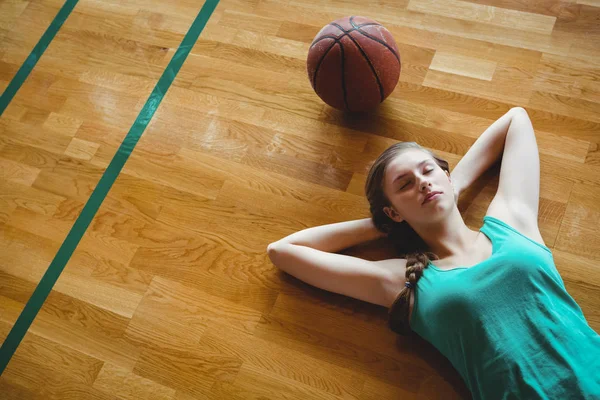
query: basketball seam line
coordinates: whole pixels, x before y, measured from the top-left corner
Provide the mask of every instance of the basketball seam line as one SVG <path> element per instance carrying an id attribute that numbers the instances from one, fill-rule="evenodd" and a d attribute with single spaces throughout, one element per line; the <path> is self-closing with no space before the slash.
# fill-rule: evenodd
<path id="1" fill-rule="evenodd" d="M 346 31 L 343 30 L 340 26 L 336 26 L 336 27 L 344 32 L 344 34 L 338 37 L 336 36 L 330 35 L 322 36 L 317 40 L 312 43 L 310 47 L 311 48 L 316 44 L 322 40 L 328 38 L 329 38 L 333 39 L 337 41 L 344 37 L 344 36 L 348 35 L 348 33 L 359 30 L 360 27 L 367 26 L 382 26 L 379 24 L 374 23 L 370 23 L 368 24 L 364 24 L 350 30 Z M 331 24 L 331 23 L 327 25 L 335 26 L 336 25 Z"/>
<path id="2" fill-rule="evenodd" d="M 384 99 L 384 91 L 377 73 L 374 67 L 364 51 L 353 37 L 350 34 L 346 35 L 350 38 L 357 47 L 367 62 L 371 69 L 376 79 L 380 94 L 381 100 L 382 102 Z M 342 29 L 339 25 L 333 23 L 331 24 L 341 29 Z"/>
<path id="3" fill-rule="evenodd" d="M 400 59 L 398 54 L 386 43 L 376 38 L 365 32 L 360 29 L 360 26 L 355 25 L 354 20 L 353 22 L 353 17 L 350 17 L 350 22 L 355 29 L 360 33 L 369 38 L 381 44 L 387 48 L 395 57 L 400 64 Z"/>
<path id="4" fill-rule="evenodd" d="M 347 33 L 353 31 L 365 26 L 381 26 L 381 24 L 377 23 L 367 23 L 360 25 L 353 26 L 353 28 L 347 31 L 340 26 L 341 25 L 334 23 L 336 22 L 333 22 L 327 25 L 338 27 L 336 28 L 340 29 L 342 32 Z M 349 18 L 351 19 L 354 17 L 353 16 Z"/>
<path id="5" fill-rule="evenodd" d="M 341 53 L 341 60 L 342 64 L 341 66 L 342 84 L 343 94 L 344 104 L 347 110 L 349 110 L 349 107 L 347 101 L 347 94 L 345 80 L 345 67 L 344 69 L 345 59 L 344 50 L 341 42 L 337 41 L 339 42 L 337 42 L 340 47 Z"/>
<path id="6" fill-rule="evenodd" d="M 317 89 L 317 82 L 316 84 L 317 73 L 324 59 L 328 53 L 333 47 L 337 42 L 338 41 L 336 41 L 331 44 L 331 45 L 325 52 L 319 61 L 315 69 L 315 71 L 313 75 L 313 87 L 316 91 Z"/>

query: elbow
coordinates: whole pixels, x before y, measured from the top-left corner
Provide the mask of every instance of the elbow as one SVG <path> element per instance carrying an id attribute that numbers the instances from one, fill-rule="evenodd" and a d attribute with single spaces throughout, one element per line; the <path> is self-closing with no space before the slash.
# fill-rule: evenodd
<path id="1" fill-rule="evenodd" d="M 277 242 L 272 242 L 274 243 L 270 243 L 267 247 L 267 254 L 270 255 L 273 253 L 274 253 Z"/>
<path id="2" fill-rule="evenodd" d="M 267 253 L 269 258 L 274 265 L 277 266 L 276 261 L 276 249 L 277 243 L 275 242 L 271 243 L 267 246 Z"/>
<path id="3" fill-rule="evenodd" d="M 523 107 L 517 106 L 518 107 L 513 107 L 509 110 L 515 115 L 519 115 L 519 114 L 523 115 L 527 115 L 528 117 L 528 113 L 527 112 Z"/>
<path id="4" fill-rule="evenodd" d="M 293 244 L 288 242 L 283 239 L 270 243 L 267 247 L 267 254 L 275 253 L 278 249 L 285 245 L 289 244 Z"/>
<path id="5" fill-rule="evenodd" d="M 280 247 L 280 243 L 275 242 L 270 244 L 267 247 L 267 252 L 269 259 L 274 266 L 279 270 L 285 272 L 287 272 L 282 266 L 286 264 L 282 261 L 282 253 L 279 251 Z"/>

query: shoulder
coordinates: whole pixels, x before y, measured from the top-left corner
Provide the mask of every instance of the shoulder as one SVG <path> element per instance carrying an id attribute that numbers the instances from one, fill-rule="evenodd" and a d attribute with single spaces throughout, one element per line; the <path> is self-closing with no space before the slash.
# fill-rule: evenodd
<path id="1" fill-rule="evenodd" d="M 486 213 L 486 216 L 491 216 L 504 222 L 514 228 L 522 234 L 527 237 L 546 246 L 538 226 L 537 217 L 530 212 L 529 212 L 527 208 L 521 207 L 517 204 L 508 204 L 508 202 L 504 201 L 501 196 L 496 195 L 490 204 Z"/>

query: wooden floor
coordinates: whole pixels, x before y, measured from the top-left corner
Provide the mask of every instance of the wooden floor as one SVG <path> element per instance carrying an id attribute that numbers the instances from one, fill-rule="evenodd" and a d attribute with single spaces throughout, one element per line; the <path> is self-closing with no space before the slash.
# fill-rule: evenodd
<path id="1" fill-rule="evenodd" d="M 266 254 L 267 244 L 306 227 L 369 217 L 363 186 L 370 163 L 386 148 L 397 141 L 416 141 L 456 165 L 483 130 L 512 106 L 526 107 L 536 131 L 541 161 L 540 229 L 568 289 L 596 332 L 600 325 L 600 1 L 445 0 L 329 1 L 222 0 L 58 281 L 0 379 L 0 394 L 7 399 L 293 399 L 468 399 L 463 383 L 447 361 L 426 343 L 399 337 L 386 327 L 387 309 L 308 286 L 274 267 Z M 203 4 L 192 0 L 81 0 L 0 119 L 0 336 L 3 342 Z M 397 88 L 374 115 L 350 119 L 326 105 L 313 92 L 305 71 L 308 46 L 323 24 L 348 15 L 363 15 L 383 23 L 396 39 L 404 65 Z M 1 0 L 0 5 L 0 90 L 4 90 L 65 1 L 61 0 Z M 461 197 L 460 209 L 468 225 L 477 230 L 498 183 L 497 171 L 490 171 Z"/>

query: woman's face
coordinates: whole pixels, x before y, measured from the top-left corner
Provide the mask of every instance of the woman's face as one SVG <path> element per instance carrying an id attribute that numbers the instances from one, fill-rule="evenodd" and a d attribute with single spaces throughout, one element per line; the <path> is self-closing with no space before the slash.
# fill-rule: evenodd
<path id="1" fill-rule="evenodd" d="M 403 152 L 389 163 L 385 176 L 384 190 L 393 207 L 385 207 L 384 210 L 388 216 L 397 222 L 417 222 L 425 220 L 430 220 L 432 216 L 444 210 L 448 211 L 455 206 L 454 193 L 449 174 L 441 168 L 429 154 L 417 149 L 412 149 Z M 426 195 L 431 192 L 443 192 L 424 204 Z"/>

